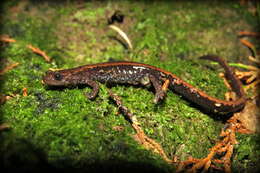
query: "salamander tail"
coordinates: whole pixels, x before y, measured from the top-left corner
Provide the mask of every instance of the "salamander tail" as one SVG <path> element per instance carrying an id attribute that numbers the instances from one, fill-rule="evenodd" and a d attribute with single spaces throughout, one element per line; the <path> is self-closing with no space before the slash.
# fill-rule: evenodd
<path id="1" fill-rule="evenodd" d="M 244 97 L 245 99 L 245 94 L 240 81 L 235 75 L 233 71 L 228 65 L 226 61 L 218 56 L 214 55 L 206 55 L 199 58 L 200 59 L 209 60 L 217 62 L 223 67 L 225 71 L 225 75 L 227 79 L 228 79 L 233 91 L 237 94 L 238 97 Z"/>

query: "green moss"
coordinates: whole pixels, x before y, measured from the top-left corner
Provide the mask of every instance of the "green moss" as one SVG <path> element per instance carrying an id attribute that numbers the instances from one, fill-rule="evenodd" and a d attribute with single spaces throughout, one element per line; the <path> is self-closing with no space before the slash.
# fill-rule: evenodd
<path id="1" fill-rule="evenodd" d="M 23 5 L 19 3 L 5 3 L 3 17 L 4 24 L 0 34 L 7 34 L 16 39 L 18 43 L 2 44 L 1 59 L 9 64 L 19 62 L 19 66 L 3 75 L 1 93 L 8 95 L 17 94 L 1 106 L 1 114 L 0 121 L 9 123 L 12 127 L 10 131 L 0 133 L 0 145 L 1 159 L 6 167 L 11 168 L 11 158 L 15 158 L 24 170 L 28 166 L 37 169 L 45 166 L 63 169 L 72 168 L 84 173 L 87 169 L 100 170 L 109 168 L 113 171 L 120 170 L 163 172 L 172 172 L 174 168 L 163 161 L 158 155 L 146 150 L 132 138 L 134 131 L 126 120 L 119 114 L 116 106 L 109 97 L 107 88 L 102 84 L 98 97 L 93 102 L 85 98 L 84 92 L 90 92 L 91 88 L 71 88 L 51 90 L 41 83 L 42 77 L 49 68 L 69 68 L 84 64 L 102 62 L 110 60 L 125 60 L 143 62 L 160 67 L 173 73 L 195 86 L 218 98 L 224 98 L 224 94 L 227 90 L 224 86 L 222 79 L 218 78 L 219 67 L 195 58 L 205 54 L 218 54 L 231 61 L 236 62 L 240 59 L 247 56 L 249 52 L 242 50 L 235 35 L 240 28 L 252 28 L 255 18 L 250 15 L 245 8 L 229 3 L 214 3 L 216 4 L 189 2 L 176 2 L 170 3 L 154 1 L 148 4 L 130 1 L 85 3 L 81 8 L 77 8 L 77 4 L 69 1 L 58 6 L 46 2 L 38 6 L 26 0 Z M 209 148 L 213 146 L 223 125 L 221 122 L 202 112 L 193 105 L 174 93 L 169 91 L 165 100 L 161 103 L 156 105 L 152 102 L 154 95 L 152 90 L 141 87 L 115 85 L 111 90 L 122 98 L 124 104 L 135 114 L 146 134 L 161 144 L 167 155 L 171 158 L 176 155 L 183 160 L 190 156 L 201 158 L 206 156 Z M 258 161 L 259 148 L 257 142 L 258 135 L 253 136 L 241 135 L 238 140 L 240 144 L 235 146 L 234 159 L 233 163 L 234 169 L 247 169 Z M 128 34 L 134 45 L 134 50 L 130 52 L 125 50 L 123 46 L 110 37 L 118 35 L 107 28 L 106 15 L 120 8 L 126 16 L 126 22 L 121 26 Z M 53 60 L 50 64 L 46 63 L 43 58 L 31 52 L 25 45 L 31 44 L 45 51 Z M 24 87 L 28 88 L 28 97 L 22 97 L 22 91 Z M 123 126 L 123 131 L 113 130 L 115 126 Z M 16 6 L 19 13 L 11 12 Z M 121 169 L 116 166 L 123 165 Z"/>

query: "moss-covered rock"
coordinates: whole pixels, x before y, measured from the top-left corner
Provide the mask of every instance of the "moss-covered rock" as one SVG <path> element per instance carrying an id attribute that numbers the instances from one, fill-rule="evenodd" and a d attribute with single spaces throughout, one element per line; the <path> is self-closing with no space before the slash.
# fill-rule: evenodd
<path id="1" fill-rule="evenodd" d="M 80 172 L 107 171 L 111 172 L 134 171 L 171 172 L 175 169 L 156 154 L 139 145 L 132 136 L 135 132 L 124 118 L 119 114 L 116 106 L 109 98 L 107 88 L 102 84 L 98 97 L 93 101 L 86 99 L 83 92 L 89 92 L 91 88 L 71 88 L 51 90 L 41 83 L 42 77 L 49 68 L 68 68 L 90 63 L 105 62 L 109 60 L 125 60 L 142 62 L 157 66 L 170 71 L 195 86 L 205 91 L 211 95 L 222 99 L 226 90 L 222 81 L 218 77 L 219 67 L 195 59 L 209 53 L 219 55 L 231 61 L 244 61 L 249 54 L 248 50 L 240 45 L 236 37 L 237 30 L 253 30 L 257 19 L 237 3 L 221 2 L 202 3 L 194 2 L 167 2 L 153 1 L 148 3 L 132 1 L 86 2 L 80 2 L 69 1 L 57 3 L 50 1 L 8 1 L 3 3 L 1 34 L 6 34 L 18 41 L 14 44 L 1 44 L 1 61 L 7 65 L 16 62 L 21 64 L 1 77 L 1 94 L 15 96 L 1 106 L 1 113 L 0 122 L 8 123 L 12 128 L 8 131 L 0 132 L 0 162 L 4 167 L 12 169 L 14 165 L 23 170 L 41 170 L 50 169 L 63 170 L 67 169 Z M 209 148 L 213 146 L 223 125 L 222 121 L 214 119 L 211 115 L 202 113 L 199 108 L 188 102 L 178 95 L 169 91 L 167 97 L 163 103 L 156 105 L 152 102 L 154 95 L 152 91 L 142 87 L 124 86 L 113 86 L 112 91 L 121 97 L 125 105 L 135 114 L 146 134 L 162 146 L 169 158 L 176 156 L 183 160 L 190 156 L 198 158 L 205 157 Z M 233 170 L 257 168 L 260 149 L 258 143 L 259 135 L 250 136 L 246 135 L 239 135 L 239 143 L 236 147 L 233 159 Z M 119 8 L 125 15 L 125 22 L 120 25 L 130 38 L 134 46 L 133 51 L 129 52 L 118 42 L 112 37 L 118 37 L 116 33 L 107 27 L 107 17 Z M 33 53 L 27 47 L 28 43 L 46 52 L 52 59 L 51 63 L 45 62 L 43 58 Z M 28 88 L 28 96 L 22 96 L 22 88 Z M 115 126 L 123 127 L 121 131 L 115 130 Z"/>

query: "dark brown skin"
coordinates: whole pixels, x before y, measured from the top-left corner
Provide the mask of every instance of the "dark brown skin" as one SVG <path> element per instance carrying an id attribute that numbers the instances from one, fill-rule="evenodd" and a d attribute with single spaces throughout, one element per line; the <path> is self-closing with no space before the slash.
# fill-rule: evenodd
<path id="1" fill-rule="evenodd" d="M 182 80 L 173 74 L 169 72 L 159 68 L 145 64 L 133 62 L 109 62 L 82 66 L 75 68 L 56 71 L 48 71 L 43 78 L 44 83 L 50 86 L 65 86 L 85 84 L 93 88 L 92 92 L 87 94 L 88 99 L 93 99 L 98 95 L 99 87 L 97 81 L 103 83 L 116 83 L 147 86 L 152 85 L 155 89 L 155 95 L 154 102 L 157 103 L 165 97 L 168 86 L 177 93 L 183 96 L 188 100 L 198 105 L 204 109 L 211 112 L 224 114 L 236 112 L 240 110 L 245 106 L 246 98 L 240 82 L 235 76 L 230 68 L 225 61 L 217 56 L 211 55 L 207 55 L 199 58 L 218 62 L 225 70 L 227 79 L 228 79 L 233 90 L 239 99 L 232 101 L 227 101 L 212 97 Z"/>

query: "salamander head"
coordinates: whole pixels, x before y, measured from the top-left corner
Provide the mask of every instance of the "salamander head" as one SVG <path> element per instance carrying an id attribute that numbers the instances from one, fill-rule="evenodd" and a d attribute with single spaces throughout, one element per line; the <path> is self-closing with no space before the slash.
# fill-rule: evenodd
<path id="1" fill-rule="evenodd" d="M 65 86 L 70 85 L 70 83 L 67 79 L 67 75 L 60 71 L 47 71 L 45 76 L 43 78 L 43 82 L 48 85 L 51 86 Z"/>

